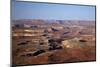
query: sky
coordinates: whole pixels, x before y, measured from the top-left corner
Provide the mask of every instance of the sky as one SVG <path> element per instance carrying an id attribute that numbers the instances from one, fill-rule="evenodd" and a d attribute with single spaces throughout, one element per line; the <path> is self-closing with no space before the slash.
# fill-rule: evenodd
<path id="1" fill-rule="evenodd" d="M 48 3 L 43 3 L 29 2 L 20 2 L 16 1 L 18 2 L 13 1 L 12 4 L 12 19 L 16 20 L 17 18 L 17 20 L 20 19 L 37 19 L 52 20 L 50 19 L 55 20 L 95 20 L 95 6 L 84 6 L 67 4 L 66 5 L 64 4 L 56 4 L 50 3 L 52 4 Z"/>

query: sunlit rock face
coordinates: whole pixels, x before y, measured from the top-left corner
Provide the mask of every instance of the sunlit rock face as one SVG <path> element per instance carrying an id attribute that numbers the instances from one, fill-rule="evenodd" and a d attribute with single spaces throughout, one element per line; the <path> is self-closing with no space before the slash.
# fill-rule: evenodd
<path id="1" fill-rule="evenodd" d="M 66 41 L 62 41 L 62 47 L 65 48 L 72 48 L 72 47 L 69 42 L 68 40 L 64 40 Z"/>
<path id="2" fill-rule="evenodd" d="M 78 38 L 72 38 L 74 39 L 66 40 L 62 41 L 62 47 L 65 48 L 77 48 L 75 47 L 79 48 L 81 47 L 80 44 L 79 40 L 81 39 Z"/>

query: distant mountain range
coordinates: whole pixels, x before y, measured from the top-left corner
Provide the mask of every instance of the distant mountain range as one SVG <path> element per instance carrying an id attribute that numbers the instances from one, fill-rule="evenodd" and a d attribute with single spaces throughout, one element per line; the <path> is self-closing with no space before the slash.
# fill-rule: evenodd
<path id="1" fill-rule="evenodd" d="M 95 21 L 83 20 L 48 20 L 34 19 L 25 19 L 21 20 L 12 20 L 12 24 L 25 24 L 38 25 L 95 25 Z"/>

